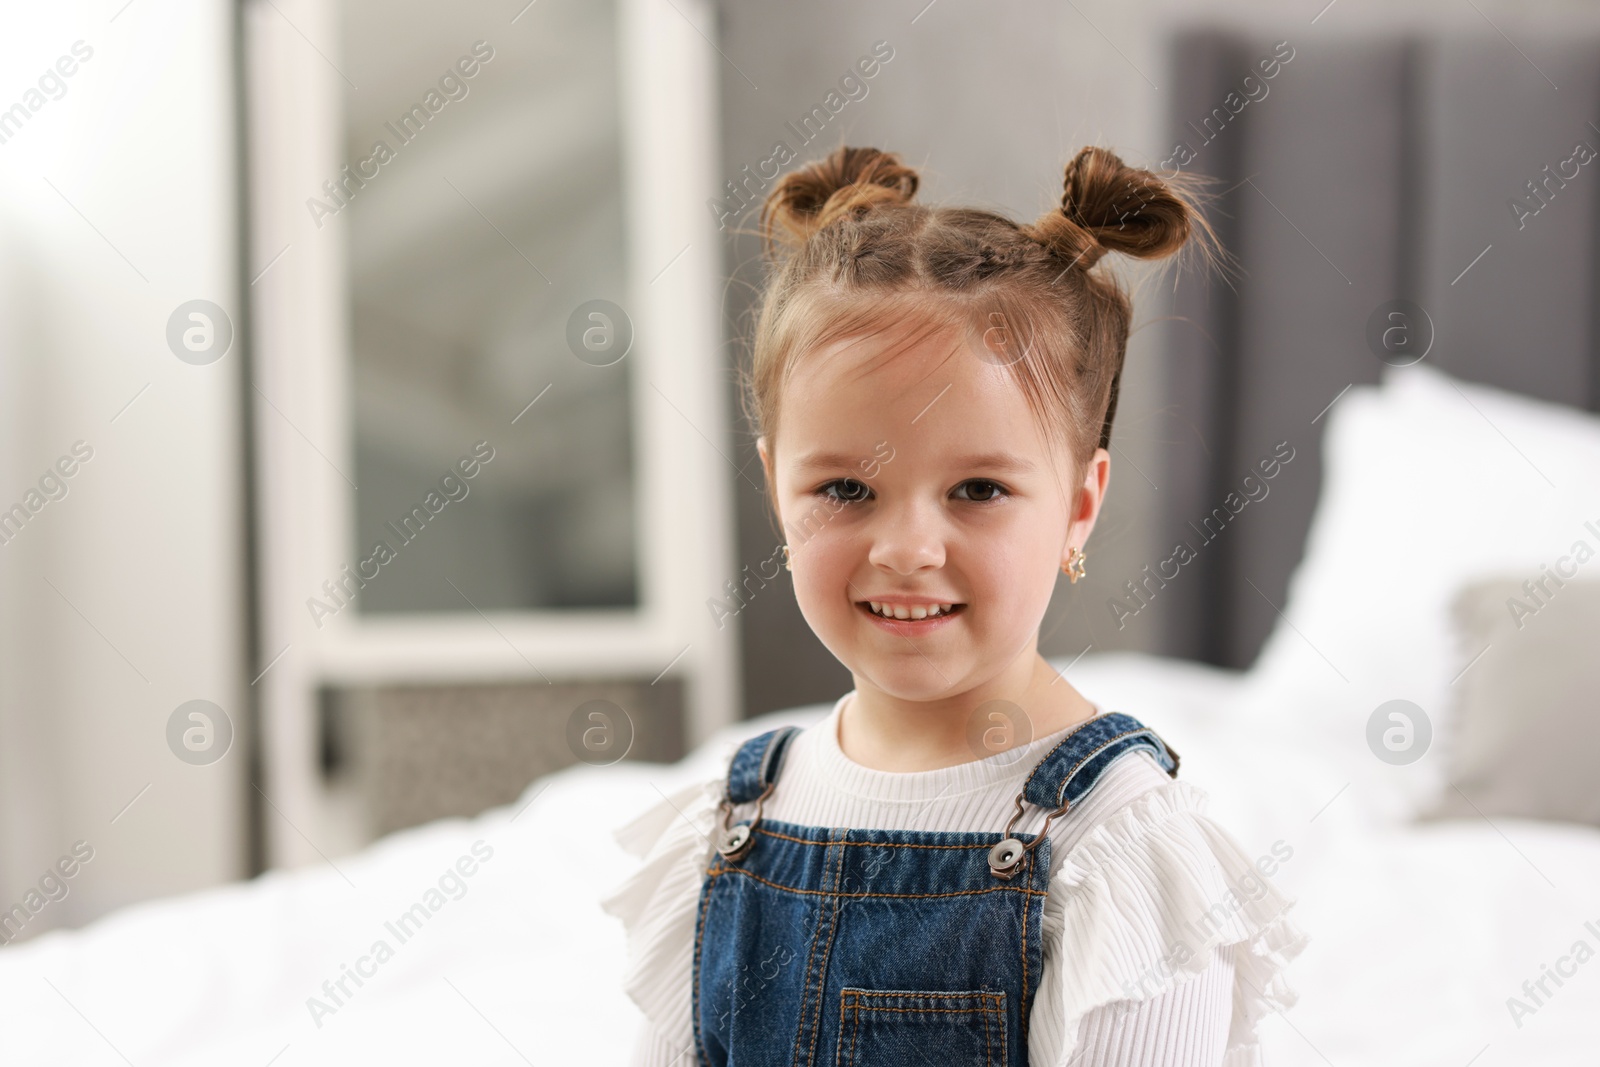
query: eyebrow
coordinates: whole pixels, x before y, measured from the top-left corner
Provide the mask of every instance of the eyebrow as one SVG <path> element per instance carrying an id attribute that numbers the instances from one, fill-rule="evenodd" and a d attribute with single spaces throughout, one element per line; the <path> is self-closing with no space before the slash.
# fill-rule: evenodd
<path id="1" fill-rule="evenodd" d="M 958 468 L 1003 471 L 1009 473 L 1032 473 L 1036 471 L 1035 465 L 1019 457 L 1003 452 L 992 452 L 958 457 L 953 462 Z M 856 455 L 837 452 L 817 452 L 804 455 L 796 461 L 797 468 L 803 471 L 857 467 L 862 460 L 872 459 L 875 454 Z"/>

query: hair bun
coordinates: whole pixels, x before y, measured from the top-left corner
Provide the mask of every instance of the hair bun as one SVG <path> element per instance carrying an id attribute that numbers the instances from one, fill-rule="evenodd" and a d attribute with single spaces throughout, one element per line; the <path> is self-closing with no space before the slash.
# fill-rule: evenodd
<path id="1" fill-rule="evenodd" d="M 1103 148 L 1091 146 L 1083 148 L 1065 167 L 1061 208 L 1040 217 L 1030 230 L 1036 238 L 1084 270 L 1089 268 L 1108 250 L 1140 258 L 1162 258 L 1178 251 L 1190 236 L 1197 215 L 1173 184 L 1144 169 L 1129 167 L 1117 155 Z"/>
<path id="2" fill-rule="evenodd" d="M 761 213 L 761 232 L 769 251 L 780 245 L 794 247 L 804 244 L 814 233 L 840 218 L 882 206 L 910 203 L 919 185 L 918 172 L 902 163 L 897 154 L 869 147 L 840 147 L 824 158 L 785 174 L 765 198 Z"/>

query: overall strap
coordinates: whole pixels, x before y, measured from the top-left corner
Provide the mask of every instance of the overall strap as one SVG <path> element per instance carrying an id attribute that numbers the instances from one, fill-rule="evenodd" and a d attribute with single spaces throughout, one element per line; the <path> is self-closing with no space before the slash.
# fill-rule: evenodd
<path id="1" fill-rule="evenodd" d="M 1023 796 L 1041 808 L 1053 811 L 1066 804 L 1075 803 L 1092 789 L 1104 771 L 1115 761 L 1140 749 L 1148 749 L 1172 778 L 1177 776 L 1179 760 L 1177 753 L 1164 743 L 1156 733 L 1133 717 L 1120 713 L 1109 713 L 1089 720 L 1074 730 L 1039 761 L 1023 787 Z"/>
<path id="2" fill-rule="evenodd" d="M 749 739 L 741 745 L 731 760 L 726 787 L 726 796 L 730 803 L 739 804 L 753 801 L 760 797 L 768 785 L 776 780 L 783 756 L 789 743 L 801 730 L 800 726 L 789 725 L 767 731 Z"/>

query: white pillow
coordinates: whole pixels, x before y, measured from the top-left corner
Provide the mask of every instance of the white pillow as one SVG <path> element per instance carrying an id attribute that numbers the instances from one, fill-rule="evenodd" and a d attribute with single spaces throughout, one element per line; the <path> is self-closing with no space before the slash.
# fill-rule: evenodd
<path id="1" fill-rule="evenodd" d="M 1488 649 L 1454 687 L 1450 720 L 1439 736 L 1440 758 L 1449 768 L 1452 788 L 1444 789 L 1426 814 L 1438 818 L 1514 817 L 1564 821 L 1600 826 L 1600 792 L 1594 788 L 1593 755 L 1600 747 L 1600 716 L 1596 716 L 1594 695 L 1600 688 L 1600 662 L 1594 655 L 1600 627 L 1600 560 L 1586 552 L 1584 564 L 1567 557 L 1559 568 L 1570 576 L 1547 579 L 1536 600 L 1522 588 L 1523 579 L 1488 579 L 1464 588 L 1454 605 L 1457 634 L 1468 658 Z M 1592 552 L 1600 537 L 1587 538 Z"/>
<path id="2" fill-rule="evenodd" d="M 1428 365 L 1389 368 L 1382 387 L 1353 387 L 1326 415 L 1322 484 L 1304 555 L 1292 577 L 1283 611 L 1251 673 L 1265 713 L 1320 717 L 1321 738 L 1340 750 L 1352 772 L 1399 784 L 1410 807 L 1444 784 L 1438 757 L 1395 769 L 1371 754 L 1366 738 L 1366 722 L 1379 705 L 1396 698 L 1414 702 L 1435 724 L 1449 708 L 1452 681 L 1462 670 L 1453 645 L 1450 605 L 1458 589 L 1485 572 L 1536 578 L 1581 539 L 1600 549 L 1600 417 L 1456 379 Z"/>

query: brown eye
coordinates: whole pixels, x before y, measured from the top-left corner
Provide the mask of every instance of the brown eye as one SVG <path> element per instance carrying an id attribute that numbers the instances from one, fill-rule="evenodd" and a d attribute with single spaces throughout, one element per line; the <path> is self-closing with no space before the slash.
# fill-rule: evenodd
<path id="1" fill-rule="evenodd" d="M 958 488 L 968 489 L 970 494 L 966 499 L 976 502 L 989 503 L 1008 495 L 1006 490 L 996 482 L 982 479 L 974 479 L 963 483 Z"/>
<path id="2" fill-rule="evenodd" d="M 820 487 L 818 491 L 829 498 L 844 503 L 857 503 L 865 500 L 870 493 L 870 489 L 863 483 L 857 480 L 847 478 L 829 482 Z"/>

